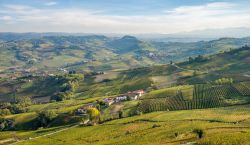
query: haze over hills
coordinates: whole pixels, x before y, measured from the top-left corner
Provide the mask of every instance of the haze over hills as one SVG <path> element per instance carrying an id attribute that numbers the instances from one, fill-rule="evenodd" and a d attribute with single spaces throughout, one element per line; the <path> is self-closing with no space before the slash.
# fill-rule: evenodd
<path id="1" fill-rule="evenodd" d="M 250 28 L 246 27 L 239 27 L 235 28 L 231 28 L 215 29 L 207 29 L 184 32 L 181 32 L 169 34 L 159 34 L 155 33 L 149 34 L 135 34 L 136 37 L 147 40 L 159 41 L 168 42 L 189 42 L 204 41 L 208 41 L 216 39 L 228 37 L 235 38 L 239 38 L 246 37 L 250 36 Z"/>
<path id="2" fill-rule="evenodd" d="M 55 32 L 50 32 L 38 33 L 32 32 L 26 33 L 4 32 L 0 32 L 0 40 L 6 40 L 4 41 L 12 40 L 38 38 L 46 36 L 76 36 L 97 35 L 104 35 L 108 37 L 121 37 L 125 35 L 129 35 L 137 37 L 139 39 L 150 41 L 167 42 L 191 42 L 204 41 L 208 41 L 212 40 L 226 37 L 237 38 L 247 37 L 250 36 L 250 28 L 246 27 L 236 27 L 232 28 L 210 29 L 197 30 L 185 32 L 171 33 L 167 34 L 161 33 L 130 33 L 123 33 L 125 34 L 119 33 L 77 33 Z"/>

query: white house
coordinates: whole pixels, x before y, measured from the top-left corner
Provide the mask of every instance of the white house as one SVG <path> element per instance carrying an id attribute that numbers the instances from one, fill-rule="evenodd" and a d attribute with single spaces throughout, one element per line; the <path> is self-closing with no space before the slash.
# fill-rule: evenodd
<path id="1" fill-rule="evenodd" d="M 137 91 L 127 92 L 129 93 L 125 94 L 133 100 L 136 100 L 140 97 L 145 93 L 143 90 L 135 90 Z"/>
<path id="2" fill-rule="evenodd" d="M 115 98 L 115 102 L 118 102 L 125 101 L 129 98 L 125 95 L 121 96 L 119 96 Z"/>
<path id="3" fill-rule="evenodd" d="M 113 104 L 115 102 L 113 98 L 106 98 L 102 100 L 109 106 Z"/>

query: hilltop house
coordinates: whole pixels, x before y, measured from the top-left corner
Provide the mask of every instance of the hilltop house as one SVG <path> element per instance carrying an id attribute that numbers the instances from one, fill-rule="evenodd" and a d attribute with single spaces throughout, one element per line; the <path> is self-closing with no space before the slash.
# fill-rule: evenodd
<path id="1" fill-rule="evenodd" d="M 145 93 L 143 90 L 138 90 L 134 91 L 130 92 L 132 91 L 130 91 L 125 94 L 121 95 L 122 96 L 118 96 L 115 98 L 115 102 L 117 102 L 126 101 L 131 99 L 132 100 L 136 100 L 140 97 Z"/>
<path id="2" fill-rule="evenodd" d="M 136 100 L 140 97 L 145 93 L 143 90 L 137 90 L 136 91 L 128 92 L 126 95 L 129 97 L 131 98 L 129 99 Z"/>
<path id="3" fill-rule="evenodd" d="M 113 105 L 111 104 L 116 103 L 129 100 L 136 100 L 140 98 L 138 97 L 141 97 L 145 92 L 142 90 L 138 90 L 134 91 L 130 91 L 125 94 L 123 94 L 119 96 L 117 96 L 113 98 L 109 97 L 111 98 L 104 98 L 103 101 L 108 106 Z"/>
<path id="4" fill-rule="evenodd" d="M 103 99 L 103 100 L 107 106 L 109 106 L 113 104 L 115 102 L 113 98 L 107 98 Z"/>
<path id="5" fill-rule="evenodd" d="M 140 97 L 145 93 L 144 90 L 138 90 L 131 92 L 134 93 L 136 94 Z"/>

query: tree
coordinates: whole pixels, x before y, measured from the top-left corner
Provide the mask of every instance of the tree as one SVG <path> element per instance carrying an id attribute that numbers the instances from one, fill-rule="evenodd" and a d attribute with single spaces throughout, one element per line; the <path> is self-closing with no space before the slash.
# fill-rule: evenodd
<path id="1" fill-rule="evenodd" d="M 92 123 L 93 124 L 99 123 L 98 122 L 100 118 L 100 111 L 98 109 L 94 108 L 90 108 L 87 110 L 88 116 L 89 114 L 89 119 Z"/>
<path id="2" fill-rule="evenodd" d="M 28 110 L 28 109 L 25 104 L 13 104 L 12 107 L 12 112 L 16 114 L 21 113 L 27 112 Z"/>
<path id="3" fill-rule="evenodd" d="M 22 104 L 22 106 L 28 106 L 32 104 L 31 98 L 27 96 L 23 96 L 19 97 L 16 97 L 16 103 L 18 104 Z"/>
<path id="4" fill-rule="evenodd" d="M 97 104 L 95 107 L 100 111 L 101 111 L 101 107 L 100 104 Z"/>
<path id="5" fill-rule="evenodd" d="M 14 127 L 14 120 L 10 119 L 0 118 L 0 131 L 13 129 Z"/>
<path id="6" fill-rule="evenodd" d="M 69 74 L 76 74 L 76 71 L 75 70 L 71 70 L 70 69 Z"/>
<path id="7" fill-rule="evenodd" d="M 198 138 L 202 138 L 204 135 L 204 131 L 201 129 L 194 129 L 193 132 L 197 134 Z"/>
<path id="8" fill-rule="evenodd" d="M 119 112 L 119 118 L 123 118 L 123 111 L 121 109 Z"/>
<path id="9" fill-rule="evenodd" d="M 53 110 L 45 110 L 47 111 L 43 111 L 38 113 L 38 118 L 37 118 L 40 125 L 40 126 L 44 127 L 48 126 L 48 125 L 57 115 L 57 113 Z"/>
<path id="10" fill-rule="evenodd" d="M 101 106 L 105 106 L 107 104 L 102 100 L 97 100 L 98 104 Z"/>
<path id="11" fill-rule="evenodd" d="M 51 100 L 61 101 L 70 99 L 71 97 L 72 99 L 73 93 L 69 91 L 65 91 L 67 92 L 60 92 L 57 94 L 51 97 Z"/>
<path id="12" fill-rule="evenodd" d="M 10 115 L 11 113 L 9 109 L 5 108 L 4 109 L 0 109 L 0 116 Z"/>
<path id="13" fill-rule="evenodd" d="M 189 63 L 192 63 L 194 60 L 192 57 L 189 57 Z"/>
<path id="14" fill-rule="evenodd" d="M 79 86 L 78 81 L 69 81 L 68 83 L 69 91 L 75 92 L 78 86 Z"/>
<path id="15" fill-rule="evenodd" d="M 193 76 L 197 76 L 197 71 L 196 70 L 193 72 Z"/>
<path id="16" fill-rule="evenodd" d="M 215 84 L 220 85 L 228 84 L 232 84 L 233 83 L 233 79 L 231 78 L 220 78 L 222 79 L 215 80 Z"/>

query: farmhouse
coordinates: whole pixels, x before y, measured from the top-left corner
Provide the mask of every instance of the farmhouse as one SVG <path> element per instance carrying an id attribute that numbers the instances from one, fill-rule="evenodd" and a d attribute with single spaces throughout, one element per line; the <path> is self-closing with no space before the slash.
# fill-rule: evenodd
<path id="1" fill-rule="evenodd" d="M 135 91 L 129 92 L 125 95 L 127 96 L 132 100 L 136 100 L 140 97 L 145 93 L 143 90 L 137 90 Z"/>
<path id="2" fill-rule="evenodd" d="M 128 97 L 125 95 L 121 95 L 123 96 L 119 96 L 115 98 L 115 102 L 119 102 L 128 100 Z"/>
<path id="3" fill-rule="evenodd" d="M 107 106 L 109 106 L 113 104 L 115 102 L 113 98 L 107 98 L 103 99 L 103 100 Z"/>
<path id="4" fill-rule="evenodd" d="M 131 99 L 132 100 L 136 100 L 140 97 L 145 93 L 143 90 L 138 90 L 134 91 L 130 91 L 125 94 L 121 95 L 122 96 L 118 96 L 115 98 L 115 102 L 117 102 L 126 101 Z"/>
<path id="5" fill-rule="evenodd" d="M 136 94 L 140 97 L 145 93 L 144 90 L 137 90 L 132 92 L 132 93 Z"/>

